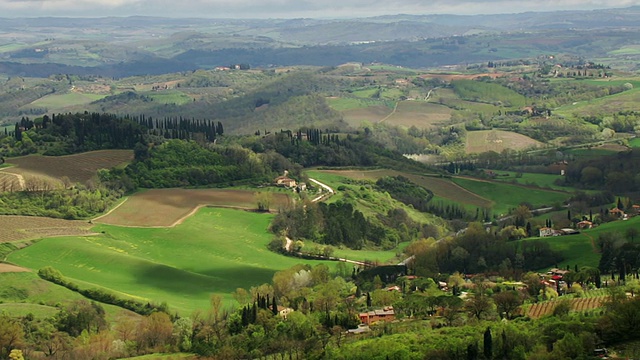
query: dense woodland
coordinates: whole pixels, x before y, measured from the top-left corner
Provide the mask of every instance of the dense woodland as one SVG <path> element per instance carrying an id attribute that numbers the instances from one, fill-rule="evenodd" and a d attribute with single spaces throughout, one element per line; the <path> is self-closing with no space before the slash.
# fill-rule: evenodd
<path id="1" fill-rule="evenodd" d="M 634 149 L 609 156 L 605 156 L 595 159 L 572 162 L 567 170 L 566 182 L 572 186 L 581 187 L 588 189 L 603 189 L 620 194 L 631 193 L 640 189 L 640 179 L 638 175 L 640 172 L 640 152 Z"/>

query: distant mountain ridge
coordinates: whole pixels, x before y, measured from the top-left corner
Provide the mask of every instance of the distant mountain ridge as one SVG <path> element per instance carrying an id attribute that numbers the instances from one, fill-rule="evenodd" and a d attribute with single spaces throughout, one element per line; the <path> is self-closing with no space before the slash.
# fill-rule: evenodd
<path id="1" fill-rule="evenodd" d="M 119 77 L 191 70 L 241 63 L 259 67 L 298 65 L 334 66 L 347 62 L 379 62 L 408 67 L 424 67 L 501 60 L 537 56 L 547 53 L 563 52 L 579 56 L 602 56 L 628 45 L 635 45 L 640 34 L 640 6 L 626 8 L 582 11 L 559 11 L 488 15 L 411 15 L 403 14 L 351 19 L 224 19 L 147 17 L 143 16 L 91 18 L 0 18 L 0 34 L 10 34 L 0 38 L 0 73 L 27 76 L 47 76 L 58 73 L 91 74 Z"/>

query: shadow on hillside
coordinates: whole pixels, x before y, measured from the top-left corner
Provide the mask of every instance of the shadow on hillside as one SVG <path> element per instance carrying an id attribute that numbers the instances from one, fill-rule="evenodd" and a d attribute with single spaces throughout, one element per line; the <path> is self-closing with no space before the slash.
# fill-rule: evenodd
<path id="1" fill-rule="evenodd" d="M 248 289 L 252 286 L 256 286 L 266 282 L 270 282 L 275 271 L 267 269 L 249 266 L 244 266 L 230 267 L 222 269 L 213 269 L 196 273 L 171 267 L 166 265 L 154 264 L 145 267 L 135 273 L 137 282 L 142 285 L 151 286 L 166 292 L 182 294 L 186 296 L 205 296 L 212 293 L 230 293 L 234 291 L 239 287 Z"/>

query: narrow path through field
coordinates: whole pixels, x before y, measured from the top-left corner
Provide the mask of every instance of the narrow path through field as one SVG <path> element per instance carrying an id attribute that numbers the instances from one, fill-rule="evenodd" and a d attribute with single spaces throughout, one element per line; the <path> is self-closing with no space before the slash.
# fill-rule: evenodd
<path id="1" fill-rule="evenodd" d="M 91 220 L 92 222 L 100 219 L 107 216 L 124 204 L 129 198 L 128 197 L 124 199 L 124 200 L 104 214 L 99 216 L 92 219 Z"/>
<path id="2" fill-rule="evenodd" d="M 394 107 L 391 113 L 389 114 L 384 118 L 377 123 L 381 123 L 387 120 L 388 119 L 396 113 L 399 102 L 396 102 Z"/>
<path id="3" fill-rule="evenodd" d="M 435 87 L 437 88 L 430 89 L 426 96 L 424 100 L 427 101 L 428 101 L 432 94 L 436 89 L 439 89 L 439 87 Z"/>
<path id="4" fill-rule="evenodd" d="M 566 194 L 570 194 L 566 191 L 558 189 L 546 188 L 542 188 L 538 186 L 518 183 L 512 183 L 504 181 L 485 179 L 467 176 L 453 176 L 453 178 L 457 178 L 462 179 L 487 183 L 490 183 L 500 185 L 508 185 L 517 186 L 525 188 L 541 190 L 545 191 Z"/>
<path id="5" fill-rule="evenodd" d="M 335 192 L 332 188 L 325 184 L 320 182 L 315 179 L 309 178 L 309 182 L 310 181 L 321 187 L 326 190 L 329 194 L 329 196 L 334 194 Z M 291 251 L 291 247 L 294 241 L 287 236 L 285 236 L 286 241 L 285 248 L 286 251 Z M 311 202 L 317 202 L 324 198 L 327 195 L 323 194 L 322 194 L 311 200 Z"/>
<path id="6" fill-rule="evenodd" d="M 461 186 L 452 181 L 450 182 L 464 192 L 473 196 L 477 197 L 486 201 L 493 205 L 495 204 L 495 202 L 489 199 L 472 192 Z M 475 180 L 475 178 L 465 178 L 471 180 Z M 461 177 L 459 178 L 463 178 L 465 177 Z"/>
<path id="7" fill-rule="evenodd" d="M 597 247 L 594 239 L 590 234 L 582 232 L 590 240 L 593 251 L 595 253 L 599 254 L 600 252 L 600 251 Z"/>

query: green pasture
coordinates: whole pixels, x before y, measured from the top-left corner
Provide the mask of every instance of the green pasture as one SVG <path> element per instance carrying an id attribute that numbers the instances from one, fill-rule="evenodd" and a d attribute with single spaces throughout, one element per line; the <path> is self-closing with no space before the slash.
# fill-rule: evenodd
<path id="1" fill-rule="evenodd" d="M 8 43 L 10 44 L 6 44 L 0 45 L 0 53 L 10 52 L 20 50 L 28 47 L 30 45 L 25 44 L 15 43 Z"/>
<path id="2" fill-rule="evenodd" d="M 431 201 L 447 204 L 458 204 L 470 211 L 475 211 L 476 208 L 487 208 L 491 206 L 491 201 L 480 197 L 476 194 L 471 193 L 462 188 L 450 180 L 437 177 L 417 175 L 390 170 L 378 170 L 371 174 L 371 183 L 375 182 L 377 178 L 384 176 L 394 176 L 401 175 L 406 177 L 416 184 L 430 190 L 434 193 L 434 197 Z M 343 186 L 354 189 L 359 189 L 361 185 L 349 185 L 354 182 L 346 177 L 319 171 L 307 171 L 309 176 L 327 184 L 336 190 L 338 186 Z M 427 214 L 418 211 L 406 206 L 406 210 L 415 220 L 424 221 Z M 325 202 L 333 202 L 342 199 L 343 195 L 339 190 L 335 195 Z M 370 194 L 366 194 L 368 197 L 359 201 L 361 205 L 365 200 L 372 201 L 375 193 Z M 383 197 L 379 195 L 377 201 L 396 201 L 388 197 Z M 369 170 L 363 170 L 363 176 L 368 176 Z M 402 203 L 396 202 L 395 204 L 400 207 L 405 207 Z M 421 214 L 413 216 L 412 213 Z"/>
<path id="3" fill-rule="evenodd" d="M 76 93 L 68 93 L 64 94 L 58 94 L 48 95 L 32 102 L 29 106 L 38 107 L 42 107 L 50 109 L 58 109 L 70 106 L 88 104 L 94 101 L 99 100 L 107 96 L 108 95 Z"/>
<path id="4" fill-rule="evenodd" d="M 375 106 L 386 105 L 384 102 L 371 99 L 366 99 L 351 97 L 332 97 L 326 99 L 330 107 L 337 111 L 344 111 L 349 110 L 366 108 L 371 106 Z"/>
<path id="5" fill-rule="evenodd" d="M 0 273 L 0 312 L 5 311 L 12 315 L 24 315 L 31 313 L 40 318 L 49 317 L 57 312 L 59 306 L 63 306 L 77 300 L 85 299 L 83 296 L 66 288 L 41 279 L 34 272 L 10 272 L 6 273 Z M 104 308 L 109 321 L 115 320 L 118 316 L 124 312 L 131 313 L 123 309 L 112 305 L 102 304 Z"/>
<path id="6" fill-rule="evenodd" d="M 532 188 L 516 185 L 503 183 L 470 179 L 457 177 L 453 179 L 454 182 L 469 191 L 494 202 L 492 209 L 496 214 L 507 214 L 509 210 L 515 208 L 520 204 L 524 202 L 530 203 L 536 208 L 544 206 L 551 206 L 556 203 L 561 203 L 571 196 L 567 193 Z"/>
<path id="7" fill-rule="evenodd" d="M 637 110 L 637 106 L 638 96 L 640 96 L 640 87 L 634 87 L 634 89 L 629 90 L 616 94 L 595 99 L 588 101 L 582 101 L 559 107 L 554 112 L 555 114 L 567 117 L 574 116 L 585 116 L 603 114 L 610 114 L 622 111 L 633 111 Z"/>
<path id="8" fill-rule="evenodd" d="M 35 318 L 42 319 L 51 318 L 59 312 L 59 309 L 51 306 L 37 304 L 25 303 L 8 303 L 6 304 L 0 304 L 0 313 L 5 313 L 9 314 L 13 317 L 23 317 L 27 315 L 32 314 Z"/>
<path id="9" fill-rule="evenodd" d="M 605 87 L 616 86 L 620 86 L 628 83 L 632 84 L 635 88 L 640 87 L 640 79 L 636 78 L 632 78 L 624 79 L 619 78 L 611 79 L 612 78 L 604 79 L 599 78 L 595 79 L 588 78 L 590 79 L 585 79 L 573 80 L 575 81 L 579 81 L 582 83 L 587 83 L 593 85 Z"/>
<path id="10" fill-rule="evenodd" d="M 383 90 L 376 88 L 378 87 L 370 87 L 372 88 L 368 88 L 356 90 L 351 93 L 354 96 L 362 98 L 370 98 L 374 96 L 378 91 L 382 91 Z"/>
<path id="11" fill-rule="evenodd" d="M 397 249 L 391 250 L 354 250 L 344 247 L 334 247 L 334 251 L 332 256 L 350 260 L 355 259 L 373 261 L 383 264 L 389 263 L 393 260 L 397 260 L 395 256 L 403 251 L 403 249 L 410 243 L 406 242 L 404 243 L 400 243 Z M 326 245 L 313 242 L 308 240 L 303 242 L 304 244 L 301 251 L 308 252 L 313 252 L 313 249 L 317 247 L 321 249 Z"/>
<path id="12" fill-rule="evenodd" d="M 609 51 L 609 54 L 614 55 L 620 56 L 623 55 L 640 55 L 640 46 L 636 45 L 628 45 L 615 50 Z"/>
<path id="13" fill-rule="evenodd" d="M 472 80 L 454 80 L 451 83 L 455 93 L 461 98 L 466 100 L 489 103 L 499 103 L 509 107 L 523 107 L 526 103 L 526 98 L 513 90 L 498 84 Z"/>
<path id="14" fill-rule="evenodd" d="M 597 158 L 616 154 L 618 151 L 610 149 L 603 148 L 599 148 L 595 147 L 596 148 L 586 148 L 570 149 L 565 152 L 573 156 L 573 157 L 582 159 L 587 158 Z"/>
<path id="15" fill-rule="evenodd" d="M 500 108 L 492 104 L 480 102 L 477 102 L 460 99 L 456 93 L 452 89 L 444 88 L 440 88 L 433 92 L 429 102 L 435 103 L 439 103 L 445 106 L 458 110 L 467 110 L 476 113 L 480 113 L 490 115 L 497 113 Z"/>
<path id="16" fill-rule="evenodd" d="M 276 254 L 266 248 L 273 236 L 266 231 L 273 216 L 230 209 L 204 208 L 175 228 L 131 228 L 102 225 L 94 227 L 99 236 L 49 238 L 9 255 L 10 261 L 32 269 L 52 266 L 84 286 L 96 286 L 110 289 L 119 295 L 156 303 L 167 302 L 172 309 L 187 314 L 194 310 L 208 308 L 210 294 L 220 294 L 228 305 L 232 302 L 231 293 L 239 287 L 248 288 L 270 281 L 275 272 L 303 262 L 315 265 L 320 261 L 308 261 Z"/>
<path id="17" fill-rule="evenodd" d="M 561 268 L 565 268 L 567 265 L 572 269 L 577 263 L 578 267 L 587 266 L 597 267 L 600 260 L 600 255 L 598 251 L 597 244 L 599 236 L 605 233 L 614 232 L 618 232 L 624 236 L 627 229 L 640 226 L 640 217 L 635 217 L 625 221 L 621 220 L 603 224 L 595 228 L 591 229 L 581 230 L 581 233 L 576 235 L 525 239 L 519 241 L 531 241 L 538 240 L 548 243 L 554 250 L 559 251 L 563 254 L 564 260 L 557 265 Z"/>
<path id="18" fill-rule="evenodd" d="M 356 97 L 370 99 L 393 100 L 397 100 L 404 94 L 401 90 L 397 88 L 377 87 L 367 87 L 369 88 L 358 89 L 351 92 L 351 96 L 352 95 Z"/>
<path id="19" fill-rule="evenodd" d="M 637 137 L 630 140 L 629 141 L 629 146 L 635 148 L 640 148 L 640 138 Z"/>
<path id="20" fill-rule="evenodd" d="M 366 67 L 370 69 L 370 70 L 377 71 L 386 71 L 404 75 L 407 74 L 416 74 L 419 72 L 415 70 L 414 69 L 401 67 L 390 65 L 385 65 L 381 64 L 379 65 L 370 65 Z"/>
<path id="21" fill-rule="evenodd" d="M 353 203 L 355 208 L 360 211 L 368 218 L 375 217 L 380 214 L 384 214 L 393 209 L 401 208 L 405 210 L 410 218 L 415 221 L 421 223 L 444 227 L 443 221 L 432 214 L 421 212 L 394 199 L 386 193 L 382 193 L 371 188 L 376 180 L 370 180 L 360 183 L 346 177 L 319 171 L 307 171 L 308 176 L 324 183 L 333 188 L 336 192 L 333 196 L 323 202 L 328 203 L 337 202 L 346 198 L 350 199 L 354 199 Z M 365 252 L 357 251 L 349 255 L 348 259 L 364 259 L 364 256 L 371 256 Z M 389 175 L 394 175 L 399 173 L 389 169 Z M 378 255 L 375 259 L 382 260 L 385 255 Z M 367 185 L 360 185 L 366 182 L 371 182 Z M 358 254 L 362 254 L 359 258 L 355 256 Z M 395 250 L 390 250 L 395 254 Z"/>
<path id="22" fill-rule="evenodd" d="M 146 92 L 143 94 L 151 98 L 156 102 L 164 104 L 171 104 L 182 105 L 187 104 L 193 102 L 192 98 L 186 94 L 180 91 L 174 90 L 165 90 L 161 91 Z"/>
<path id="23" fill-rule="evenodd" d="M 560 175 L 550 174 L 528 173 L 498 170 L 492 170 L 497 176 L 493 180 L 497 181 L 520 184 L 521 185 L 531 185 L 539 187 L 559 190 L 570 191 L 574 189 L 556 185 L 554 181 L 564 178 Z"/>
<path id="24" fill-rule="evenodd" d="M 600 259 L 600 254 L 597 253 L 589 237 L 582 233 L 576 235 L 560 236 L 537 238 L 531 238 L 519 241 L 526 242 L 537 240 L 548 243 L 553 250 L 558 251 L 563 255 L 564 260 L 557 264 L 559 268 L 566 268 L 568 265 L 572 270 L 576 264 L 578 267 L 587 266 L 592 266 L 597 267 Z M 544 269 L 539 269 L 539 271 L 544 271 L 549 270 L 546 268 Z"/>

